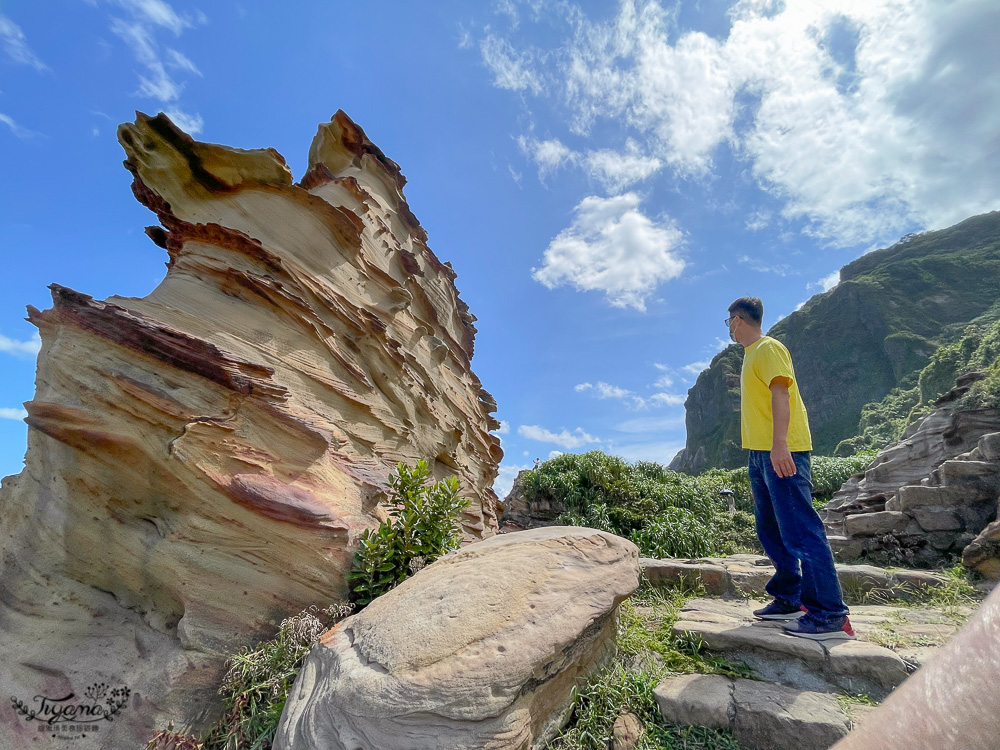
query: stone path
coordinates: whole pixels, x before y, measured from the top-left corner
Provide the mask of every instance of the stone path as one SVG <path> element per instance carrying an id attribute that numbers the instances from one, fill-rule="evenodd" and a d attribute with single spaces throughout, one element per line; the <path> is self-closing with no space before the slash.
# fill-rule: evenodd
<path id="1" fill-rule="evenodd" d="M 655 585 L 702 587 L 707 595 L 736 597 L 755 596 L 766 596 L 765 586 L 775 572 L 770 560 L 763 555 L 741 554 L 724 558 L 668 559 L 640 558 L 640 564 L 647 579 Z M 896 599 L 905 600 L 918 594 L 920 589 L 941 586 L 945 579 L 940 575 L 932 572 L 913 570 L 891 570 L 869 565 L 840 565 L 836 568 L 845 593 L 859 597 L 866 594 L 872 598 L 889 600 Z"/>
<path id="2" fill-rule="evenodd" d="M 847 698 L 845 694 L 881 701 L 919 667 L 958 630 L 959 623 L 973 611 L 970 607 L 953 607 L 946 612 L 931 607 L 879 605 L 851 606 L 851 621 L 858 639 L 818 642 L 789 636 L 781 631 L 781 622 L 756 621 L 751 611 L 767 601 L 763 586 L 774 572 L 767 558 L 751 555 L 693 560 L 640 560 L 646 575 L 652 582 L 700 589 L 716 596 L 693 598 L 682 608 L 673 627 L 674 634 L 700 640 L 707 652 L 752 667 L 756 680 L 734 679 L 717 675 L 687 675 L 666 679 L 655 689 L 662 716 L 671 723 L 731 729 L 746 750 L 826 750 L 874 708 Z M 888 601 L 913 597 L 920 587 L 942 585 L 942 576 L 919 571 L 885 570 L 871 566 L 841 566 L 837 568 L 843 586 L 857 597 L 864 595 Z M 656 609 L 638 606 L 635 611 L 645 619 L 656 619 Z"/>

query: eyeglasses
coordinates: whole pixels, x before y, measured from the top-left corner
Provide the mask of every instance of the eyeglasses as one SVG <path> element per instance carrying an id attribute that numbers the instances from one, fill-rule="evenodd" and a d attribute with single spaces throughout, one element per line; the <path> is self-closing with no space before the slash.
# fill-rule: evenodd
<path id="1" fill-rule="evenodd" d="M 732 321 L 741 317 L 737 315 L 734 315 L 724 320 L 724 322 L 727 328 L 730 326 Z"/>

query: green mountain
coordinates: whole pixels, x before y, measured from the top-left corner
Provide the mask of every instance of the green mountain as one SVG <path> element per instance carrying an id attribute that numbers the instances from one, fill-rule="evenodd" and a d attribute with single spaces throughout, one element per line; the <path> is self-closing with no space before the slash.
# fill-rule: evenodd
<path id="1" fill-rule="evenodd" d="M 1000 211 L 973 217 L 944 230 L 909 235 L 890 247 L 868 253 L 841 269 L 840 283 L 829 291 L 812 297 L 802 308 L 775 324 L 767 333 L 783 342 L 792 354 L 802 395 L 809 413 L 815 453 L 831 456 L 842 442 L 841 453 L 856 447 L 872 447 L 880 438 L 869 430 L 868 438 L 858 441 L 863 408 L 871 418 L 885 398 L 896 401 L 884 408 L 894 414 L 920 407 L 913 394 L 903 395 L 919 385 L 920 374 L 942 346 L 959 344 L 970 325 L 985 327 L 1000 317 Z M 739 374 L 744 352 L 735 344 L 719 353 L 689 391 L 686 406 L 687 443 L 669 467 L 693 474 L 712 467 L 733 468 L 745 462 L 745 453 L 740 447 L 739 410 Z M 916 395 L 924 404 L 937 384 L 927 381 L 927 393 Z M 945 366 L 934 371 L 939 379 L 950 377 Z"/>

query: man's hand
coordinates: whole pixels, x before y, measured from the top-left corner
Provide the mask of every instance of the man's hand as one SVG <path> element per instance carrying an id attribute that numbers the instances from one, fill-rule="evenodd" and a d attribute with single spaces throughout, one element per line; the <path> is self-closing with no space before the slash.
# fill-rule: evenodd
<path id="1" fill-rule="evenodd" d="M 797 472 L 795 464 L 787 445 L 773 447 L 770 453 L 770 457 L 773 468 L 779 477 L 787 477 L 794 476 Z"/>

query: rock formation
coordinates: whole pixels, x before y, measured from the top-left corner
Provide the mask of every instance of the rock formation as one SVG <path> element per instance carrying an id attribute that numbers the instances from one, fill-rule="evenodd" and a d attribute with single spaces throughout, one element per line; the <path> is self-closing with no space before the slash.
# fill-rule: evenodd
<path id="1" fill-rule="evenodd" d="M 631 542 L 599 530 L 571 527 L 550 527 L 500 535 L 467 547 L 431 565 L 327 632 L 308 656 L 287 700 L 274 744 L 275 750 L 480 750 L 526 750 L 543 746 L 568 719 L 573 686 L 612 653 L 618 604 L 639 586 L 638 550 Z"/>
<path id="2" fill-rule="evenodd" d="M 5 480 L 0 497 L 0 597 L 2 692 L 29 707 L 40 698 L 113 689 L 131 696 L 115 717 L 73 747 L 138 747 L 169 720 L 182 730 L 199 730 L 214 718 L 220 672 L 226 654 L 266 633 L 286 614 L 344 597 L 354 541 L 382 517 L 383 486 L 396 463 L 428 459 L 436 479 L 456 473 L 471 504 L 462 520 L 466 540 L 489 536 L 496 531 L 496 497 L 490 489 L 502 454 L 496 436 L 495 403 L 471 370 L 475 320 L 457 294 L 454 271 L 427 247 L 426 236 L 404 199 L 401 171 L 340 111 L 311 143 L 308 171 L 298 184 L 274 149 L 248 151 L 192 141 L 166 118 L 141 116 L 118 130 L 136 196 L 161 222 L 146 233 L 169 254 L 166 278 L 148 297 L 99 300 L 53 284 L 53 308 L 28 311 L 42 338 L 34 399 L 27 404 L 29 432 L 25 470 Z M 38 737 L 37 723 L 9 707 L 2 712 L 3 747 L 25 747 Z"/>
<path id="3" fill-rule="evenodd" d="M 995 307 L 1000 299 L 1000 211 L 970 218 L 950 228 L 905 238 L 892 247 L 868 253 L 841 269 L 839 285 L 810 299 L 802 308 L 773 325 L 767 333 L 783 342 L 791 352 L 804 401 L 809 412 L 815 453 L 832 456 L 839 442 L 856 436 L 863 406 L 881 400 L 894 387 L 911 382 L 941 344 L 959 339 L 968 324 Z M 739 448 L 739 403 L 732 400 L 733 373 L 739 374 L 743 349 L 731 346 L 715 357 L 689 392 L 686 405 L 687 444 L 669 465 L 676 470 L 694 474 L 713 467 L 734 468 L 745 463 L 745 455 Z M 765 324 L 774 319 L 767 306 L 765 298 Z M 723 300 L 719 319 L 731 300 Z"/>
<path id="4" fill-rule="evenodd" d="M 838 559 L 849 561 L 865 557 L 890 558 L 895 562 L 928 566 L 955 560 L 997 516 L 1000 487 L 1000 411 L 993 409 L 959 409 L 958 400 L 982 374 L 972 373 L 959 379 L 954 389 L 940 399 L 935 409 L 908 429 L 901 441 L 881 452 L 865 473 L 851 478 L 833 497 L 823 514 L 830 541 Z M 984 536 L 966 558 L 967 565 L 988 571 L 997 565 L 996 551 Z"/>
<path id="5" fill-rule="evenodd" d="M 502 502 L 503 510 L 499 520 L 502 532 L 546 526 L 556 525 L 560 515 L 568 510 L 566 503 L 544 499 L 528 498 L 524 491 L 524 483 L 531 470 L 522 470 L 517 475 L 507 496 Z"/>

